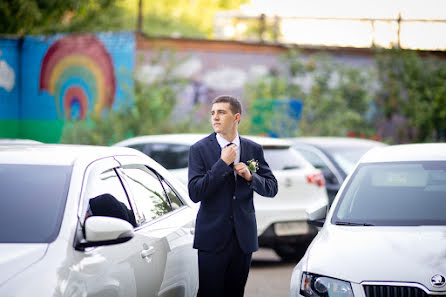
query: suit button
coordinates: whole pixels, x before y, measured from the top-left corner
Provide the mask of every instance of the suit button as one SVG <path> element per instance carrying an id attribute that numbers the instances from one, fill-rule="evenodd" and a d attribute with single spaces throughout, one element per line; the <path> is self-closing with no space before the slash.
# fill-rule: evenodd
<path id="1" fill-rule="evenodd" d="M 233 200 L 236 200 L 236 196 L 233 196 Z"/>
<path id="2" fill-rule="evenodd" d="M 231 221 L 232 219 L 233 221 L 233 216 L 232 215 L 229 217 Z"/>

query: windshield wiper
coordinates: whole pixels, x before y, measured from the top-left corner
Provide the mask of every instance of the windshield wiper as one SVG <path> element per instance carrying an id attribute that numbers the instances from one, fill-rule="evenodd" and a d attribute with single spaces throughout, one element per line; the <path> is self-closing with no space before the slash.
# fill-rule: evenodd
<path id="1" fill-rule="evenodd" d="M 337 221 L 336 220 L 335 225 L 353 226 L 374 226 L 373 224 L 367 223 L 359 223 L 353 222 L 341 221 Z"/>

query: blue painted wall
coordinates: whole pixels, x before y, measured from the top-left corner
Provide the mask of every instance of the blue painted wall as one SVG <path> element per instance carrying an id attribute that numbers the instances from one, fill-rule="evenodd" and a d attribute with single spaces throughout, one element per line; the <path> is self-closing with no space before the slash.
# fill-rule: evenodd
<path id="1" fill-rule="evenodd" d="M 21 40 L 0 38 L 0 137 L 21 138 L 28 138 L 48 142 L 59 142 L 65 122 L 69 119 L 87 119 L 93 111 L 102 114 L 108 110 L 117 108 L 122 102 L 133 99 L 133 81 L 135 42 L 134 34 L 129 32 L 107 33 L 72 35 L 34 36 L 28 36 Z M 13 76 L 14 82 L 11 88 L 11 81 Z"/>

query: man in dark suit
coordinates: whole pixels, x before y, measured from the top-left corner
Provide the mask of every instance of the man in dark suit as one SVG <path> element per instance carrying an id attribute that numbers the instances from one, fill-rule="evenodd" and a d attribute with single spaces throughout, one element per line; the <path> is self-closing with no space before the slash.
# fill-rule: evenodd
<path id="1" fill-rule="evenodd" d="M 191 146 L 189 156 L 188 188 L 191 199 L 195 202 L 201 202 L 196 222 L 194 248 L 198 249 L 199 273 L 199 286 L 198 297 L 242 297 L 249 271 L 252 253 L 258 249 L 257 229 L 253 201 L 253 191 L 263 196 L 274 197 L 278 190 L 277 182 L 264 158 L 263 149 L 259 144 L 239 136 L 237 131 L 241 115 L 241 105 L 237 98 L 229 96 L 219 96 L 213 100 L 211 114 L 212 124 L 215 132 Z M 250 171 L 246 163 L 249 160 L 258 160 L 258 170 Z"/>

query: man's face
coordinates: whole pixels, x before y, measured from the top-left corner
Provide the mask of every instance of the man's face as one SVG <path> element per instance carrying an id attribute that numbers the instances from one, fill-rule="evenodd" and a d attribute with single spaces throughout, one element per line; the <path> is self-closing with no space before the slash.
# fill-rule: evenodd
<path id="1" fill-rule="evenodd" d="M 211 120 L 213 128 L 216 133 L 224 134 L 231 133 L 235 132 L 237 128 L 237 124 L 240 118 L 240 113 L 233 114 L 230 108 L 230 103 L 224 102 L 220 103 L 216 103 L 212 105 L 211 114 Z"/>

